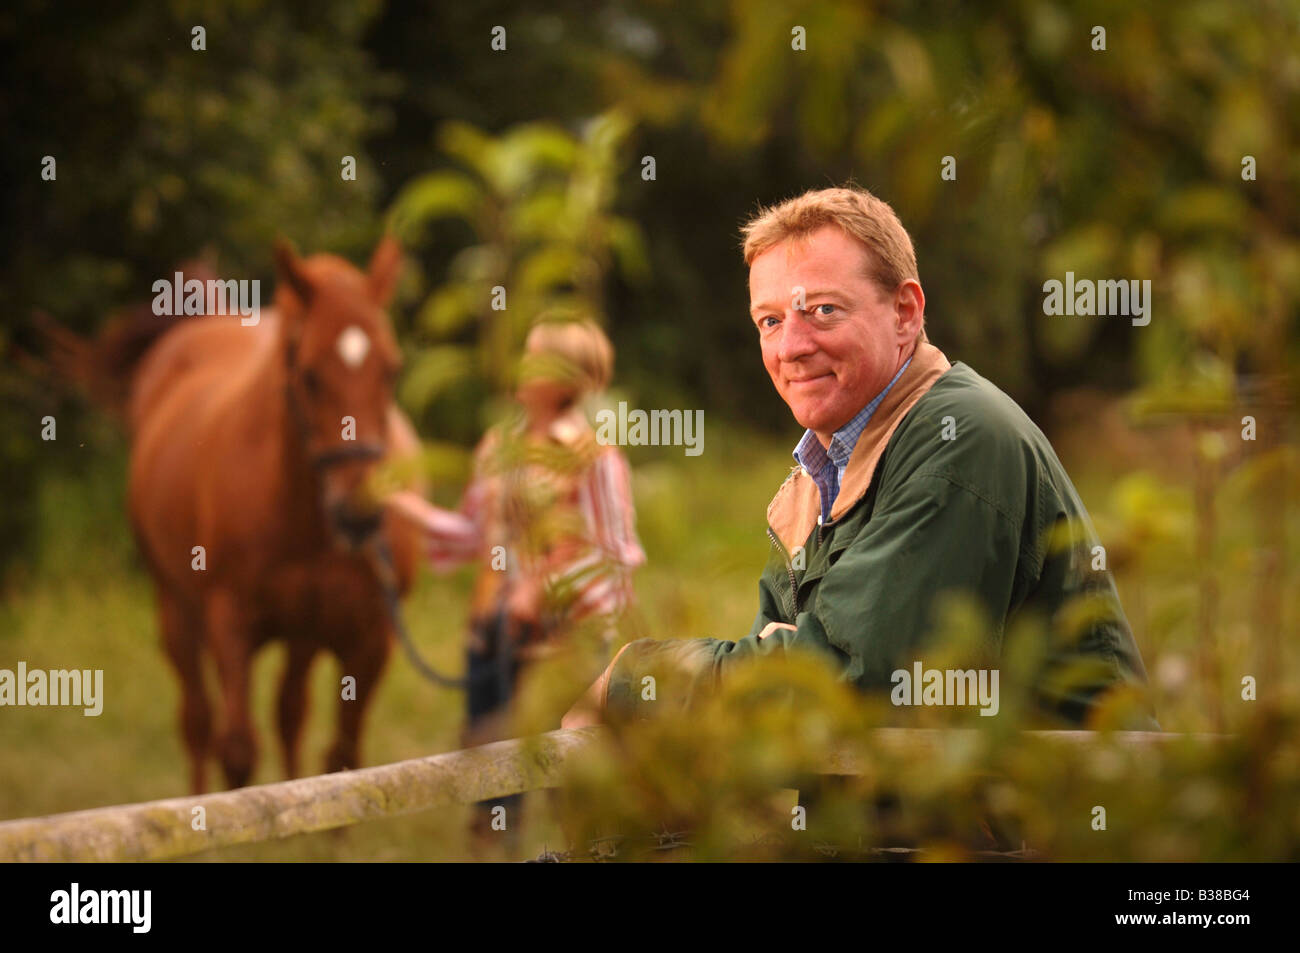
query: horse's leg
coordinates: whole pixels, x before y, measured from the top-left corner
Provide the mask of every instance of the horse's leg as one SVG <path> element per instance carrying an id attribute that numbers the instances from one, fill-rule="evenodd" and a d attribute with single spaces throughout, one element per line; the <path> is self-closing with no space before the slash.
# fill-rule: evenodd
<path id="1" fill-rule="evenodd" d="M 179 676 L 181 692 L 180 718 L 181 732 L 189 757 L 191 791 L 197 795 L 205 790 L 205 768 L 211 742 L 211 711 L 202 675 L 201 655 L 203 638 L 202 615 L 186 606 L 179 597 L 159 590 L 160 619 L 163 645 L 168 657 Z"/>
<path id="2" fill-rule="evenodd" d="M 308 707 L 308 675 L 318 647 L 305 639 L 290 639 L 288 646 L 288 655 L 281 684 L 278 708 L 278 725 L 286 777 L 293 778 L 298 776 L 301 733 Z"/>
<path id="3" fill-rule="evenodd" d="M 257 756 L 257 746 L 250 715 L 250 647 L 252 628 L 248 613 L 234 593 L 224 588 L 209 593 L 206 606 L 206 617 L 210 647 L 215 659 L 222 689 L 224 723 L 216 744 L 230 788 L 245 786 L 252 774 Z"/>
<path id="4" fill-rule="evenodd" d="M 371 628 L 359 630 L 357 641 L 347 650 L 337 651 L 343 675 L 356 677 L 356 700 L 340 699 L 337 739 L 326 757 L 326 772 L 357 768 L 360 764 L 360 737 L 365 713 L 373 692 L 378 685 L 390 651 L 390 641 L 386 624 L 380 623 Z"/>

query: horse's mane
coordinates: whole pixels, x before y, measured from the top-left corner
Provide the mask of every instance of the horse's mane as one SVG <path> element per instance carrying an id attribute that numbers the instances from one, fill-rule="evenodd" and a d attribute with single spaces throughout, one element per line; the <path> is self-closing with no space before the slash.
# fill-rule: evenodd
<path id="1" fill-rule="evenodd" d="M 131 305 L 111 313 L 94 336 L 78 334 L 42 311 L 35 316 L 36 324 L 46 343 L 48 364 L 55 379 L 85 394 L 96 403 L 119 415 L 124 413 L 134 372 L 146 354 L 165 334 L 183 321 L 202 315 L 178 316 L 163 320 L 153 313 L 151 300 Z M 218 277 L 208 262 L 193 260 L 178 265 L 174 270 L 205 283 Z"/>

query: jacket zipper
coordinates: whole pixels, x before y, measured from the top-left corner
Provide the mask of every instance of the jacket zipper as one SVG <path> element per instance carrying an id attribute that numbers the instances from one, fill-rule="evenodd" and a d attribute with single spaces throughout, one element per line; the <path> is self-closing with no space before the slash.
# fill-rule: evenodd
<path id="1" fill-rule="evenodd" d="M 797 619 L 799 607 L 798 585 L 789 554 L 786 549 L 770 526 L 767 529 L 767 533 L 771 540 L 781 552 L 786 562 L 786 566 L 791 588 L 794 611 L 791 616 L 792 620 Z"/>
<path id="2" fill-rule="evenodd" d="M 798 586 L 789 553 L 769 524 L 767 528 L 767 535 L 783 554 L 791 587 L 794 609 L 792 618 L 797 617 L 799 608 Z M 832 529 L 837 521 L 832 520 L 828 522 L 819 522 L 817 532 L 817 540 L 819 549 L 824 542 L 828 530 Z M 848 514 L 846 513 L 839 518 L 843 519 Z"/>

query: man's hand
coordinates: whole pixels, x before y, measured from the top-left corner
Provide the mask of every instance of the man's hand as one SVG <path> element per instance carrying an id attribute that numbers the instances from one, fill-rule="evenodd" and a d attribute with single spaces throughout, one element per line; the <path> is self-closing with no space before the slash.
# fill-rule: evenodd
<path id="1" fill-rule="evenodd" d="M 588 727 L 602 724 L 603 716 L 603 700 L 610 672 L 608 667 L 562 718 L 561 728 L 568 730 Z"/>
<path id="2" fill-rule="evenodd" d="M 565 729 L 573 729 L 602 724 L 609 683 L 614 668 L 622 654 L 632 644 L 630 643 L 619 650 L 609 665 L 596 680 L 563 717 L 561 727 Z M 779 622 L 770 622 L 762 631 L 759 636 L 760 641 L 779 629 L 798 631 L 795 625 Z"/>
<path id="3" fill-rule="evenodd" d="M 793 631 L 797 631 L 797 627 L 793 625 L 774 621 L 767 624 L 759 635 L 758 638 L 760 642 L 765 638 L 774 632 L 779 629 L 787 629 Z"/>
<path id="4" fill-rule="evenodd" d="M 561 723 L 562 729 L 572 729 L 583 728 L 602 724 L 609 681 L 614 668 L 623 652 L 629 647 L 630 643 L 619 650 L 606 668 L 564 716 Z"/>

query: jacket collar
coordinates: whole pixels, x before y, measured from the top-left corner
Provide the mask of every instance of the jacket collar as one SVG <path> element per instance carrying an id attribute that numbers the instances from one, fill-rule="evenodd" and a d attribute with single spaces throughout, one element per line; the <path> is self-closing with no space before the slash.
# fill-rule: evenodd
<path id="1" fill-rule="evenodd" d="M 906 414 L 951 366 L 944 354 L 928 342 L 924 335 L 915 350 L 910 364 L 885 396 L 860 436 L 848 463 L 830 515 L 832 521 L 839 519 L 865 495 L 871 484 L 878 463 L 892 435 Z M 820 492 L 814 480 L 800 468 L 795 468 L 780 488 L 768 507 L 767 516 L 769 525 L 789 553 L 804 545 L 817 522 L 821 511 Z"/>

